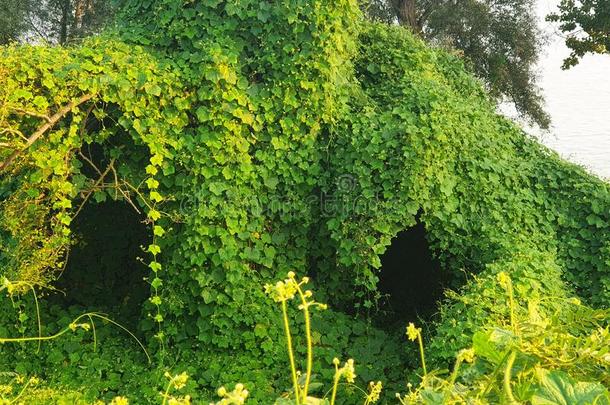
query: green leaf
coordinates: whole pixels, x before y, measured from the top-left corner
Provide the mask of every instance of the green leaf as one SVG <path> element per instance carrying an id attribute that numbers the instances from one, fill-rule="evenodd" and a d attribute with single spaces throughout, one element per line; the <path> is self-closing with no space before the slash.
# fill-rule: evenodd
<path id="1" fill-rule="evenodd" d="M 153 95 L 158 97 L 159 96 L 161 95 L 161 89 L 158 85 L 154 84 L 155 85 L 146 86 L 146 90 L 147 94 Z"/>
<path id="2" fill-rule="evenodd" d="M 209 120 L 210 118 L 210 113 L 208 108 L 204 107 L 199 107 L 196 111 L 196 115 L 199 122 L 203 123 Z"/>
<path id="3" fill-rule="evenodd" d="M 149 195 L 149 196 L 152 201 L 159 202 L 163 201 L 163 197 L 159 193 L 155 191 L 151 191 Z"/>
<path id="4" fill-rule="evenodd" d="M 148 217 L 154 221 L 158 220 L 161 216 L 160 212 L 154 209 L 151 209 L 148 213 Z"/>
<path id="5" fill-rule="evenodd" d="M 161 251 L 160 247 L 159 246 L 155 244 L 151 244 L 150 246 L 149 244 L 148 250 L 151 254 L 156 255 L 160 253 Z"/>
<path id="6" fill-rule="evenodd" d="M 94 200 L 99 203 L 106 201 L 107 197 L 107 193 L 103 191 L 96 191 L 93 196 Z"/>
<path id="7" fill-rule="evenodd" d="M 36 96 L 33 101 L 33 104 L 40 110 L 46 110 L 48 107 L 48 102 L 45 98 L 40 96 Z"/>
<path id="8" fill-rule="evenodd" d="M 610 404 L 610 396 L 607 389 L 600 383 L 594 382 L 577 382 L 567 374 L 561 371 L 550 371 L 543 369 L 538 369 L 536 373 L 541 386 L 531 399 L 532 405 L 605 405 Z"/>
<path id="9" fill-rule="evenodd" d="M 18 99 L 30 100 L 33 96 L 31 92 L 27 90 L 23 89 L 16 89 L 18 90 L 14 91 L 13 96 Z"/>
<path id="10" fill-rule="evenodd" d="M 159 225 L 155 225 L 153 229 L 153 232 L 155 236 L 157 236 L 161 237 L 165 234 L 165 230 L 160 226 Z"/>
<path id="11" fill-rule="evenodd" d="M 496 365 L 500 364 L 503 360 L 505 356 L 503 350 L 498 347 L 497 341 L 492 338 L 493 331 L 477 331 L 473 337 L 473 348 L 475 351 L 476 355 L 486 359 L 487 360 Z"/>

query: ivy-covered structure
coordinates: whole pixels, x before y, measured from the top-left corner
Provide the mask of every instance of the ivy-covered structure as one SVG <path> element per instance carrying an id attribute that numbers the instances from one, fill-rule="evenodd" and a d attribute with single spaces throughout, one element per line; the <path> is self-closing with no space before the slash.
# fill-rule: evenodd
<path id="1" fill-rule="evenodd" d="M 443 272 L 443 287 L 465 288 L 445 300 L 429 333 L 435 336 L 429 346 L 436 364 L 445 367 L 483 325 L 507 313 L 493 279 L 500 270 L 514 273 L 515 297 L 575 295 L 594 307 L 607 307 L 610 297 L 610 194 L 609 185 L 561 159 L 497 113 L 479 82 L 466 72 L 459 56 L 430 48 L 401 28 L 363 23 L 354 0 L 224 1 L 127 1 L 116 29 L 72 47 L 12 46 L 0 49 L 0 273 L 15 286 L 0 318 L 3 335 L 38 334 L 28 292 L 31 285 L 40 293 L 43 331 L 50 334 L 83 310 L 100 310 L 129 324 L 157 356 L 154 366 L 147 366 L 139 349 L 117 331 L 100 332 L 97 354 L 79 345 L 92 339 L 83 332 L 63 341 L 45 343 L 50 349 L 35 355 L 36 345 L 2 346 L 2 366 L 43 375 L 48 381 L 69 388 L 85 384 L 88 397 L 110 396 L 126 387 L 149 399 L 156 395 L 157 387 L 142 385 L 142 374 L 153 381 L 167 368 L 188 369 L 201 400 L 211 398 L 217 385 L 240 381 L 247 385 L 262 405 L 289 387 L 280 318 L 261 286 L 293 272 L 310 275 L 318 298 L 333 309 L 314 315 L 314 340 L 319 368 L 330 370 L 333 356 L 357 358 L 361 380 L 380 379 L 401 386 L 407 369 L 416 370 L 418 360 L 406 354 L 402 326 L 393 326 L 377 287 L 382 256 L 396 235 L 420 223 Z M 70 261 L 87 245 L 87 259 Z M 125 236 L 126 243 L 109 244 Z"/>

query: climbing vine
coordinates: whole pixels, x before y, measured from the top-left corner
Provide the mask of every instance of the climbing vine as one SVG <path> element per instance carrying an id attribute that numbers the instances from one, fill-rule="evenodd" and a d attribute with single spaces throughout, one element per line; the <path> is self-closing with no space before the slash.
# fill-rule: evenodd
<path id="1" fill-rule="evenodd" d="M 332 370 L 322 378 L 332 379 L 333 357 L 354 357 L 369 367 L 357 373 L 366 382 L 384 378 L 396 387 L 403 382 L 405 365 L 418 367 L 405 358 L 401 331 L 375 326 L 379 261 L 394 235 L 422 221 L 434 250 L 457 288 L 472 274 L 490 275 L 507 268 L 552 294 L 576 293 L 591 305 L 607 305 L 610 300 L 609 185 L 558 158 L 497 113 L 479 83 L 466 72 L 459 56 L 429 48 L 402 29 L 362 22 L 355 1 L 292 0 L 282 1 L 127 1 L 115 29 L 73 47 L 10 46 L 0 49 L 0 274 L 51 294 L 76 241 L 71 226 L 84 207 L 116 199 L 143 213 L 152 241 L 144 249 L 149 270 L 150 297 L 142 310 L 139 329 L 165 364 L 196 370 L 201 398 L 210 398 L 218 382 L 254 387 L 252 400 L 262 403 L 293 384 L 285 373 L 281 321 L 261 286 L 294 270 L 309 274 L 319 296 L 333 308 L 311 320 L 319 334 L 296 333 L 295 349 L 318 345 L 315 369 Z M 452 358 L 489 319 L 493 300 L 460 300 L 448 297 L 437 320 L 434 361 L 440 365 Z M 66 354 L 59 350 L 33 367 L 55 364 Z M 467 284 L 464 297 L 481 291 L 479 284 Z M 514 282 L 517 295 L 531 293 L 526 284 Z M 0 325 L 14 332 L 14 322 L 1 318 Z M 119 343 L 106 349 L 111 356 L 121 351 Z M 145 372 L 134 365 L 128 379 Z M 464 319 L 459 329 L 452 322 L 458 318 Z"/>

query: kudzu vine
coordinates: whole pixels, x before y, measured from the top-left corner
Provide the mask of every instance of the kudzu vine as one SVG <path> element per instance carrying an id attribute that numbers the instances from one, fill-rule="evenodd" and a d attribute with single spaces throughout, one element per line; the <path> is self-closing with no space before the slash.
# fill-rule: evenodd
<path id="1" fill-rule="evenodd" d="M 198 381 L 203 396 L 211 397 L 217 381 L 254 387 L 252 399 L 261 403 L 292 384 L 285 372 L 281 322 L 260 286 L 291 271 L 308 272 L 322 300 L 335 308 L 318 316 L 310 344 L 320 346 L 314 369 L 331 370 L 333 356 L 357 357 L 348 350 L 361 350 L 359 362 L 371 367 L 360 374 L 367 381 L 385 378 L 390 384 L 402 384 L 404 363 L 402 331 L 373 326 L 379 294 L 376 288 L 381 256 L 396 234 L 422 221 L 433 248 L 457 288 L 466 282 L 462 274 L 492 274 L 504 265 L 524 275 L 533 288 L 515 281 L 515 295 L 576 292 L 592 306 L 610 303 L 610 191 L 607 184 L 557 157 L 495 111 L 483 88 L 465 69 L 459 56 L 428 47 L 403 29 L 363 22 L 355 0 L 221 1 L 126 1 L 115 28 L 72 47 L 13 45 L 0 48 L 0 266 L 3 276 L 47 292 L 63 269 L 75 240 L 71 226 L 85 204 L 96 204 L 107 199 L 119 200 L 144 213 L 152 241 L 147 247 L 150 291 L 139 326 L 151 345 L 185 367 L 204 367 Z M 484 301 L 466 303 L 450 298 L 442 306 L 432 358 L 438 365 L 453 358 L 494 310 Z M 467 283 L 464 294 L 477 294 L 476 284 Z"/>

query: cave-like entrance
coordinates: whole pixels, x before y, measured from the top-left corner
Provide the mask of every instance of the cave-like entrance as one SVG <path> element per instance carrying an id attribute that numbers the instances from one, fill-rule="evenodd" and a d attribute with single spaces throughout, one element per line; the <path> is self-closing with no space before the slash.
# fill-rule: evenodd
<path id="1" fill-rule="evenodd" d="M 382 266 L 380 270 L 378 287 L 381 294 L 380 307 L 385 316 L 383 316 L 384 322 L 405 324 L 407 322 L 415 322 L 421 319 L 428 319 L 437 311 L 437 303 L 442 297 L 445 283 L 444 276 L 440 263 L 433 255 L 428 242 L 424 225 L 419 220 L 414 227 L 400 232 L 393 240 L 381 258 Z"/>
<path id="2" fill-rule="evenodd" d="M 97 203 L 93 202 L 86 205 L 75 219 L 71 227 L 77 242 L 70 250 L 66 266 L 54 286 L 63 293 L 55 294 L 49 298 L 52 304 L 56 304 L 66 309 L 71 308 L 80 311 L 97 311 L 105 313 L 112 319 L 121 323 L 132 330 L 136 328 L 143 302 L 149 297 L 150 287 L 144 279 L 147 275 L 147 267 L 141 259 L 144 255 L 142 248 L 150 242 L 150 232 L 142 221 L 143 217 L 124 201 L 108 201 Z"/>

